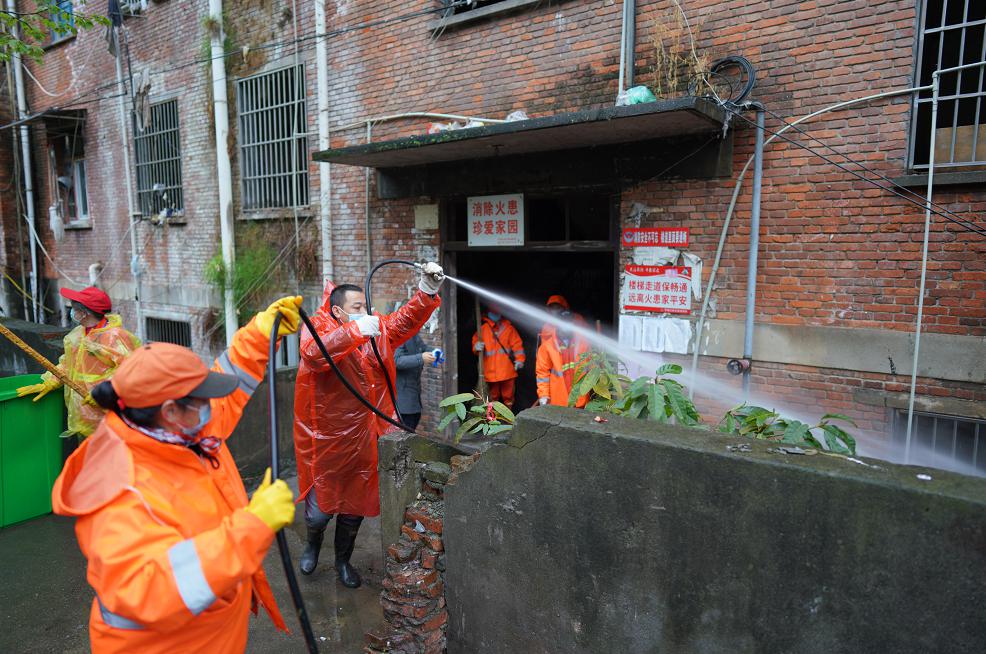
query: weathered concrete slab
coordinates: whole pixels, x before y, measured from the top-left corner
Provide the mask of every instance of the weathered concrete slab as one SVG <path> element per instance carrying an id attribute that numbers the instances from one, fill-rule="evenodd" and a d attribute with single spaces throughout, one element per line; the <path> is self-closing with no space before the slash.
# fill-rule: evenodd
<path id="1" fill-rule="evenodd" d="M 585 412 L 548 407 L 524 412 L 509 445 L 495 445 L 446 492 L 447 601 L 450 613 L 449 652 L 788 652 L 986 652 L 986 583 L 986 480 L 872 461 L 871 467 L 832 456 L 785 456 L 766 452 L 771 445 L 684 428 L 666 427 L 615 418 L 599 425 Z M 750 453 L 729 452 L 727 444 L 750 443 Z M 915 476 L 926 471 L 933 479 L 924 482 Z"/>

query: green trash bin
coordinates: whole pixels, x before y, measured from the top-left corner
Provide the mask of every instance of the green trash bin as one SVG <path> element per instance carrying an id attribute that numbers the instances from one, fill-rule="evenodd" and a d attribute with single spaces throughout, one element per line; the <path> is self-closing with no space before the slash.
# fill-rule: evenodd
<path id="1" fill-rule="evenodd" d="M 60 435 L 64 428 L 64 396 L 61 390 L 53 391 L 37 402 L 32 401 L 34 396 L 18 398 L 15 391 L 19 387 L 41 382 L 41 375 L 20 375 L 0 379 L 0 528 L 51 512 L 51 490 L 62 466 L 62 445 Z"/>

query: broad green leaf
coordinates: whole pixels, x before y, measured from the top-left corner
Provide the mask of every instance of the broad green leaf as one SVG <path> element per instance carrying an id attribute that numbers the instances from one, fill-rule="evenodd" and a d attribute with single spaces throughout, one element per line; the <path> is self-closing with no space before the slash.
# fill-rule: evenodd
<path id="1" fill-rule="evenodd" d="M 820 422 L 825 422 L 831 420 L 840 420 L 848 423 L 854 427 L 859 426 L 852 419 L 844 415 L 840 414 L 828 413 L 821 417 Z"/>
<path id="2" fill-rule="evenodd" d="M 647 407 L 647 401 L 644 399 L 635 400 L 627 412 L 627 417 L 634 418 L 638 418 L 643 410 Z"/>
<path id="3" fill-rule="evenodd" d="M 444 399 L 439 403 L 439 407 L 445 407 L 454 404 L 467 402 L 475 398 L 474 393 L 462 393 L 451 396 Z"/>
<path id="4" fill-rule="evenodd" d="M 811 431 L 808 431 L 805 435 L 805 442 L 816 448 L 820 450 L 824 449 L 821 443 L 817 439 Z"/>
<path id="5" fill-rule="evenodd" d="M 783 433 L 783 442 L 791 444 L 800 444 L 805 442 L 805 437 L 809 429 L 808 425 L 799 421 L 793 420 L 786 424 Z"/>
<path id="6" fill-rule="evenodd" d="M 481 431 L 483 435 L 488 435 L 490 431 L 490 430 L 493 426 L 489 424 L 484 424 L 480 427 L 479 431 Z"/>
<path id="7" fill-rule="evenodd" d="M 455 442 L 457 443 L 467 433 L 474 427 L 482 422 L 482 419 L 477 416 L 466 421 L 460 425 L 455 434 Z"/>
<path id="8" fill-rule="evenodd" d="M 612 407 L 611 402 L 603 398 L 594 398 L 588 402 L 585 408 L 587 411 L 598 412 L 605 412 L 611 408 L 625 409 L 625 406 L 620 406 Z"/>
<path id="9" fill-rule="evenodd" d="M 580 396 L 579 387 L 578 385 L 573 384 L 573 386 L 568 397 L 567 406 L 574 407 Z"/>
<path id="10" fill-rule="evenodd" d="M 650 384 L 648 389 L 647 402 L 647 407 L 649 414 L 649 420 L 662 422 L 666 421 L 666 407 L 665 394 L 662 389 L 655 384 Z"/>
<path id="11" fill-rule="evenodd" d="M 460 403 L 457 403 L 454 405 L 456 414 L 460 420 L 465 420 L 467 412 L 464 404 Z"/>
<path id="12" fill-rule="evenodd" d="M 736 418 L 728 411 L 720 422 L 718 430 L 724 433 L 733 433 L 736 431 L 737 423 Z"/>
<path id="13" fill-rule="evenodd" d="M 600 379 L 592 389 L 593 392 L 597 395 L 607 399 L 612 399 L 612 395 L 609 386 L 605 377 L 601 377 Z"/>
<path id="14" fill-rule="evenodd" d="M 489 430 L 488 435 L 492 436 L 513 429 L 514 425 L 498 425 L 494 426 Z"/>
<path id="15" fill-rule="evenodd" d="M 676 364 L 664 364 L 658 368 L 656 372 L 656 376 L 659 377 L 670 374 L 681 374 L 683 369 L 681 365 Z"/>
<path id="16" fill-rule="evenodd" d="M 441 431 L 448 427 L 448 426 L 457 416 L 453 413 L 449 413 L 444 417 L 438 425 L 437 431 Z"/>
<path id="17" fill-rule="evenodd" d="M 579 390 L 579 395 L 584 395 L 594 388 L 599 380 L 602 372 L 598 367 L 588 372 L 583 381 L 578 384 L 574 384 L 573 386 L 577 386 Z"/>
<path id="18" fill-rule="evenodd" d="M 647 387 L 651 384 L 651 380 L 646 377 L 640 377 L 630 382 L 627 391 L 628 395 L 633 397 L 644 396 L 647 394 Z"/>
<path id="19" fill-rule="evenodd" d="M 668 403 L 671 407 L 672 413 L 679 423 L 683 425 L 692 426 L 698 424 L 700 417 L 692 401 L 683 394 L 681 385 L 669 380 L 661 380 L 661 385 L 665 388 Z"/>
<path id="20" fill-rule="evenodd" d="M 840 428 L 834 425 L 827 424 L 822 427 L 826 443 L 831 451 L 846 454 L 855 454 L 855 440 Z"/>
<path id="21" fill-rule="evenodd" d="M 469 410 L 472 413 L 480 414 L 485 416 L 486 410 L 485 405 L 475 405 L 469 408 Z"/>
<path id="22" fill-rule="evenodd" d="M 511 422 L 515 421 L 516 417 L 514 413 L 505 405 L 498 401 L 494 401 L 493 406 L 494 412 L 499 415 Z"/>

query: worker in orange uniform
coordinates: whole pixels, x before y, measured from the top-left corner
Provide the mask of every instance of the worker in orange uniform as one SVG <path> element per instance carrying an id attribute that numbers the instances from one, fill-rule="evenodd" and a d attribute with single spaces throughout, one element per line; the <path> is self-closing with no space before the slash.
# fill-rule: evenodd
<path id="1" fill-rule="evenodd" d="M 546 303 L 546 309 L 548 313 L 557 318 L 563 311 L 571 311 L 570 305 L 564 295 L 556 294 L 549 297 Z M 545 337 L 551 334 L 554 328 L 550 323 L 545 323 L 539 333 L 539 340 L 543 341 Z M 586 326 L 586 321 L 579 313 L 572 313 L 571 317 L 574 324 L 581 326 Z"/>
<path id="2" fill-rule="evenodd" d="M 139 348 L 122 363 L 111 380 L 93 388 L 92 398 L 109 411 L 92 436 L 69 458 L 53 489 L 53 508 L 56 514 L 76 517 L 76 534 L 87 561 L 87 580 L 96 593 L 90 613 L 90 639 L 93 654 L 242 653 L 246 648 L 249 612 L 262 605 L 278 628 L 287 631 L 261 565 L 276 532 L 293 521 L 294 505 L 290 489 L 280 480 L 270 484 L 270 471 L 249 500 L 226 442 L 265 373 L 271 329 L 278 311 L 284 316 L 277 337 L 298 331 L 300 296 L 280 299 L 235 333 L 231 346 L 216 359 L 212 373 L 192 350 L 168 343 L 153 343 Z"/>
<path id="3" fill-rule="evenodd" d="M 585 340 L 570 329 L 549 326 L 546 333 L 542 333 L 542 342 L 538 349 L 536 363 L 536 377 L 539 405 L 551 404 L 558 406 L 567 406 L 580 358 L 589 348 Z M 569 310 L 563 310 L 558 315 L 558 319 L 574 323 L 576 318 Z M 584 395 L 575 402 L 578 408 L 584 407 L 587 399 Z"/>
<path id="4" fill-rule="evenodd" d="M 515 380 L 526 362 L 526 356 L 520 335 L 510 321 L 503 317 L 499 307 L 490 306 L 482 320 L 481 333 L 474 333 L 472 340 L 473 351 L 483 356 L 483 375 L 488 387 L 489 400 L 501 402 L 509 408 L 513 408 L 515 393 Z"/>
<path id="5" fill-rule="evenodd" d="M 123 327 L 120 316 L 111 313 L 111 301 L 107 293 L 93 286 L 77 291 L 60 288 L 60 295 L 71 302 L 71 317 L 77 325 L 63 339 L 65 353 L 60 357 L 59 366 L 69 378 L 89 390 L 112 375 L 124 358 L 140 345 L 140 340 Z M 67 429 L 63 436 L 87 437 L 93 433 L 105 414 L 103 410 L 71 388 L 66 387 L 64 393 L 67 415 Z M 42 383 L 17 388 L 18 397 L 37 392 L 34 402 L 62 386 L 62 382 L 51 373 L 42 374 Z"/>
<path id="6" fill-rule="evenodd" d="M 334 538 L 335 568 L 341 583 L 350 589 L 361 586 L 360 575 L 350 562 L 363 518 L 376 516 L 380 513 L 377 439 L 395 427 L 367 409 L 345 386 L 326 361 L 312 335 L 306 330 L 301 337 L 299 365 L 295 390 L 294 439 L 300 497 L 304 497 L 307 543 L 299 562 L 301 574 L 312 575 L 317 565 L 325 531 L 333 516 L 337 516 Z M 397 416 L 389 390 L 396 380 L 394 351 L 418 332 L 441 303 L 437 294 L 444 279 L 442 268 L 433 262 L 423 265 L 418 292 L 396 312 L 386 316 L 370 315 L 363 289 L 354 285 L 326 286 L 322 305 L 312 318 L 313 326 L 342 374 L 362 396 L 387 416 Z M 372 338 L 378 350 L 374 353 Z"/>

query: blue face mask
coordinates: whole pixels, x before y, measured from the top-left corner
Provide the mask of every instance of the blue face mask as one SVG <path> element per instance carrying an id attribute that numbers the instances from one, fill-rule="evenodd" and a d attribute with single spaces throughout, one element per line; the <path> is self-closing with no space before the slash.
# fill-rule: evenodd
<path id="1" fill-rule="evenodd" d="M 197 425 L 193 427 L 182 427 L 181 432 L 185 435 L 191 437 L 198 436 L 211 419 L 211 403 L 207 403 L 199 408 L 199 421 Z"/>
<path id="2" fill-rule="evenodd" d="M 501 318 L 501 314 L 498 313 L 488 312 L 488 317 L 494 322 L 498 322 Z"/>

